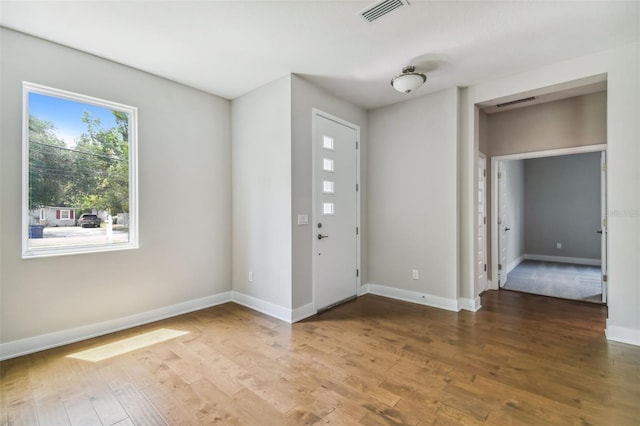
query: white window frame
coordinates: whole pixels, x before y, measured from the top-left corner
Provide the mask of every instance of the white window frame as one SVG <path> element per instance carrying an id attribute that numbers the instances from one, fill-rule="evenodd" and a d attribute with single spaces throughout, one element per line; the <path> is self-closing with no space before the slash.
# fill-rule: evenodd
<path id="1" fill-rule="evenodd" d="M 137 108 L 122 104 L 68 91 L 29 82 L 23 81 L 22 142 L 22 259 L 89 253 L 135 249 L 139 248 L 138 235 L 138 210 L 137 147 Z M 35 93 L 87 104 L 127 113 L 129 118 L 128 138 L 129 150 L 129 211 L 128 242 L 114 242 L 92 243 L 84 245 L 61 245 L 53 247 L 29 247 L 29 106 L 29 93 Z"/>
<path id="2" fill-rule="evenodd" d="M 70 210 L 68 209 L 60 209 L 60 220 L 70 220 Z M 66 213 L 66 217 L 63 217 L 63 213 Z"/>

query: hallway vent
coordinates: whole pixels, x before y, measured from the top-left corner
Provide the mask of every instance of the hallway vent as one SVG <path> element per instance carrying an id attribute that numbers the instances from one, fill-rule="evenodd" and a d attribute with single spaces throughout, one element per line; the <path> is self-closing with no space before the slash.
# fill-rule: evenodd
<path id="1" fill-rule="evenodd" d="M 497 104 L 496 107 L 500 108 L 521 103 L 534 101 L 537 98 L 533 97 L 528 97 L 526 98 L 520 99 Z"/>
<path id="2" fill-rule="evenodd" d="M 404 6 L 408 6 L 409 4 L 407 0 L 383 0 L 378 2 L 359 13 L 367 22 L 372 22 L 389 13 L 392 11 Z"/>

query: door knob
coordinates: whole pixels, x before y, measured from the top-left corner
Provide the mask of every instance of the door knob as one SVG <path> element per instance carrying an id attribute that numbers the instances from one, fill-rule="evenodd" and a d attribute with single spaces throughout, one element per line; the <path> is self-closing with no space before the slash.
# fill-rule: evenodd
<path id="1" fill-rule="evenodd" d="M 505 231 L 509 231 L 511 228 L 506 227 L 505 230 Z"/>
<path id="2" fill-rule="evenodd" d="M 328 238 L 328 236 L 326 235 L 318 234 L 317 236 L 318 240 L 320 240 L 324 238 Z"/>
<path id="3" fill-rule="evenodd" d="M 597 234 L 602 234 L 602 230 L 599 230 L 595 232 L 599 233 Z"/>

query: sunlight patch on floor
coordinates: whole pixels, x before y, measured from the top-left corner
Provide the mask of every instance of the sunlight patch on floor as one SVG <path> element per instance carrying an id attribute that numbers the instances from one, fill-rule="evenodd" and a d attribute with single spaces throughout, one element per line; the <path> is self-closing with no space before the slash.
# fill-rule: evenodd
<path id="1" fill-rule="evenodd" d="M 133 351 L 162 342 L 190 333 L 186 331 L 167 329 L 159 329 L 154 331 L 142 334 L 90 349 L 69 355 L 67 357 L 79 359 L 92 362 L 97 362 Z"/>

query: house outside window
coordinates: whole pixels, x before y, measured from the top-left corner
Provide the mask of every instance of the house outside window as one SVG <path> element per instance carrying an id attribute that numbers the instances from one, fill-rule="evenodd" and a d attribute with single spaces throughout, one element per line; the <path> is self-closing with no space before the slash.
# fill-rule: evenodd
<path id="1" fill-rule="evenodd" d="M 138 248 L 137 200 L 137 108 L 121 104 L 23 81 L 23 195 L 22 258 L 28 258 Z M 91 226 L 80 226 L 81 217 L 94 217 Z"/>

